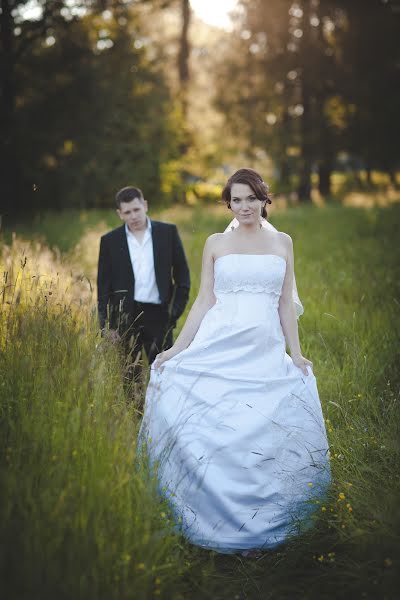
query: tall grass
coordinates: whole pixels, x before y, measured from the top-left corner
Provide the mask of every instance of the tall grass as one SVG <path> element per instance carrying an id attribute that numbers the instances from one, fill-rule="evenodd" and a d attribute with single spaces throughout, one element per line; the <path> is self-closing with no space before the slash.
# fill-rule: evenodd
<path id="1" fill-rule="evenodd" d="M 66 266 L 46 249 L 36 245 L 29 248 L 15 241 L 12 249 L 3 251 L 7 269 L 4 281 L 0 327 L 1 469 L 1 580 L 10 597 L 63 597 L 124 598 L 134 586 L 139 597 L 149 597 L 178 576 L 176 556 L 182 552 L 167 521 L 167 514 L 142 461 L 136 455 L 137 407 L 125 398 L 119 354 L 99 337 L 91 309 L 90 295 L 84 293 L 89 284 L 84 279 L 71 275 Z"/>
<path id="2" fill-rule="evenodd" d="M 399 442 L 399 259 L 395 243 L 400 220 L 399 207 L 366 211 L 340 208 L 296 209 L 274 215 L 274 224 L 294 238 L 299 293 L 307 311 L 299 322 L 304 354 L 313 360 L 328 430 L 334 481 L 329 501 L 319 506 L 314 529 L 254 562 L 195 549 L 174 533 L 167 508 L 157 494 L 156 486 L 135 448 L 140 415 L 136 405 L 125 393 L 118 351 L 98 336 L 91 282 L 96 265 L 98 232 L 104 227 L 93 222 L 77 247 L 75 239 L 64 256 L 36 242 L 23 243 L 18 240 L 3 248 L 2 270 L 4 274 L 0 328 L 0 418 L 1 436 L 0 481 L 1 581 L 8 598 L 191 598 L 347 598 L 395 598 L 399 559 L 400 501 Z M 169 212 L 166 217 L 178 223 L 191 265 L 193 284 L 192 299 L 196 293 L 203 241 L 208 234 L 225 226 L 226 218 L 222 212 L 204 214 L 199 210 Z"/>

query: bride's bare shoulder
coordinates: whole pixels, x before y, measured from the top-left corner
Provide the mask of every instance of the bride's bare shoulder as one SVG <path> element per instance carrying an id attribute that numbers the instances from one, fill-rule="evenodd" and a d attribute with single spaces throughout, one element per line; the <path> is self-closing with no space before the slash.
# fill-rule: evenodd
<path id="1" fill-rule="evenodd" d="M 292 243 L 292 239 L 287 233 L 281 232 L 276 232 L 276 233 L 280 242 L 287 248 L 291 247 L 293 242 Z"/>
<path id="2" fill-rule="evenodd" d="M 219 244 L 224 236 L 224 234 L 220 233 L 213 233 L 215 234 L 211 234 L 206 240 L 206 244 L 210 247 L 212 247 Z"/>
<path id="3" fill-rule="evenodd" d="M 265 228 L 264 233 L 266 239 L 280 247 L 285 248 L 289 247 L 292 242 L 291 237 L 287 234 L 283 232 L 279 231 L 275 229 L 269 229 Z"/>
<path id="4" fill-rule="evenodd" d="M 292 259 L 293 255 L 293 245 L 292 238 L 287 234 L 283 232 L 277 232 L 279 243 L 279 247 L 283 250 L 281 250 L 288 261 Z"/>
<path id="5" fill-rule="evenodd" d="M 214 256 L 218 251 L 219 247 L 221 246 L 222 240 L 225 236 L 224 234 L 220 233 L 214 233 L 207 238 L 205 244 L 205 250 L 209 253 Z"/>

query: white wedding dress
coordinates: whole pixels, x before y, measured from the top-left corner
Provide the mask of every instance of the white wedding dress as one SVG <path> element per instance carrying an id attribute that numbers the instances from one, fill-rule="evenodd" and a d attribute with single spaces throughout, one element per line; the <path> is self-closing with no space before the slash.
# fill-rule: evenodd
<path id="1" fill-rule="evenodd" d="M 248 549 L 272 548 L 311 523 L 310 515 L 316 508 L 315 499 L 323 495 L 330 481 L 327 438 L 315 378 L 311 369 L 304 375 L 287 354 L 278 311 L 278 305 L 286 268 L 285 259 L 271 254 L 229 254 L 216 259 L 214 293 L 218 301 L 206 314 L 195 337 L 189 347 L 165 363 L 163 372 L 152 369 L 146 399 L 144 416 L 139 439 L 146 443 L 149 459 L 158 476 L 161 491 L 168 499 L 174 512 L 177 526 L 192 543 L 222 552 L 236 552 Z"/>

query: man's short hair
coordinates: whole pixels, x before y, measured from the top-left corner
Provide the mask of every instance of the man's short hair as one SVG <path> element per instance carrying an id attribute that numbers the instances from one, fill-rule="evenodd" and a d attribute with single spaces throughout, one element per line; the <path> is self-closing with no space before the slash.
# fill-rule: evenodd
<path id="1" fill-rule="evenodd" d="M 125 187 L 118 191 L 115 198 L 117 207 L 120 208 L 122 202 L 128 203 L 136 198 L 143 202 L 144 198 L 142 191 L 138 188 L 129 186 L 130 187 Z"/>

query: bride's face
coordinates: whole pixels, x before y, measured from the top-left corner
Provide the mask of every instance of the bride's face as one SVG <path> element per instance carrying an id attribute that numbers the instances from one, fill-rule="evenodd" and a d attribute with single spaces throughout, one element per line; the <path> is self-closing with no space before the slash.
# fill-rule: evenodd
<path id="1" fill-rule="evenodd" d="M 258 199 L 253 190 L 248 184 L 238 183 L 234 183 L 231 188 L 231 199 L 230 203 L 231 209 L 234 215 L 239 222 L 245 224 L 250 224 L 254 222 L 259 222 L 262 208 L 262 202 Z"/>

